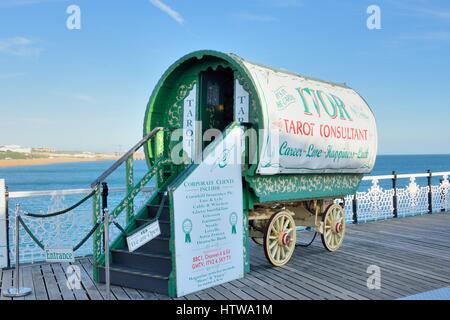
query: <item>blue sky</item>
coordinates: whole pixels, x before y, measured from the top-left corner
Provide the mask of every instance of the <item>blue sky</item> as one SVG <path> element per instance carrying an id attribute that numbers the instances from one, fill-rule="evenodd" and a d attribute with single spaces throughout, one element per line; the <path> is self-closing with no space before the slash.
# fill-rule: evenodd
<path id="1" fill-rule="evenodd" d="M 235 53 L 250 60 L 337 82 L 345 82 L 364 96 L 376 113 L 379 132 L 379 154 L 450 153 L 450 1 L 395 0 L 349 1 L 277 0 L 214 1 L 208 0 L 133 0 L 129 1 L 105 0 L 0 0 L 0 144 L 18 144 L 26 146 L 48 146 L 66 150 L 113 151 L 133 145 L 141 136 L 145 107 L 154 86 L 167 67 L 184 54 L 197 49 L 212 49 Z M 367 6 L 376 4 L 381 8 L 382 30 L 370 30 L 366 28 Z M 81 30 L 66 29 L 67 7 L 76 3 L 81 9 Z"/>

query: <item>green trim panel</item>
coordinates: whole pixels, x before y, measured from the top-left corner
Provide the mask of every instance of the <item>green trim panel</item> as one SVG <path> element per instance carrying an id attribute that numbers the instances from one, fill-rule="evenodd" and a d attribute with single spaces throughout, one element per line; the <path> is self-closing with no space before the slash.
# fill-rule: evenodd
<path id="1" fill-rule="evenodd" d="M 259 175 L 255 176 L 247 176 L 246 180 L 256 196 L 258 202 L 267 202 L 287 200 L 302 200 L 324 198 L 335 198 L 355 193 L 362 179 L 362 175 L 358 174 L 314 174 L 310 175 L 286 175 L 264 176 Z"/>

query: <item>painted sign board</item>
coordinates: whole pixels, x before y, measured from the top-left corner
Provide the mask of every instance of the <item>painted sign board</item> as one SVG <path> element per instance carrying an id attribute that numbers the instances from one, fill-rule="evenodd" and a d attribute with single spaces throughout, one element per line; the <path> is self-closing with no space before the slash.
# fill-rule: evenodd
<path id="1" fill-rule="evenodd" d="M 377 148 L 377 130 L 374 116 L 368 105 L 355 91 L 348 87 L 315 80 L 291 73 L 281 71 L 243 61 L 253 80 L 259 97 L 263 116 L 265 129 L 260 161 L 258 167 L 258 173 L 268 175 L 283 173 L 370 173 L 375 163 Z"/>
<path id="2" fill-rule="evenodd" d="M 197 85 L 195 84 L 191 90 L 188 95 L 184 100 L 183 105 L 183 151 L 186 153 L 187 157 L 193 160 L 195 156 L 196 141 L 196 134 L 197 130 L 196 125 L 196 115 L 197 101 L 196 103 L 197 95 Z"/>
<path id="3" fill-rule="evenodd" d="M 159 223 L 158 221 L 155 222 L 150 224 L 142 229 L 141 229 L 130 236 L 127 237 L 127 242 L 128 248 L 130 252 L 133 252 L 152 240 L 157 237 L 161 234 Z"/>
<path id="4" fill-rule="evenodd" d="M 243 277 L 244 273 L 243 222 L 243 209 L 241 167 L 239 161 L 241 154 L 241 129 L 237 127 L 228 132 L 224 138 L 209 145 L 204 152 L 205 156 L 203 162 L 197 166 L 183 181 L 177 183 L 175 190 L 171 191 L 173 199 L 176 281 L 177 295 L 181 296 Z"/>
<path id="5" fill-rule="evenodd" d="M 74 253 L 72 249 L 62 248 L 46 248 L 45 251 L 45 258 L 46 262 L 52 263 L 59 262 L 75 262 L 75 257 Z"/>
<path id="6" fill-rule="evenodd" d="M 234 115 L 235 121 L 241 123 L 245 123 L 249 122 L 249 107 L 250 99 L 249 94 L 240 83 L 238 79 L 236 79 L 235 82 L 235 86 L 234 109 Z"/>
<path id="7" fill-rule="evenodd" d="M 0 268 L 3 268 L 7 267 L 7 226 L 6 219 L 7 215 L 6 210 L 6 191 L 5 180 L 0 179 Z"/>

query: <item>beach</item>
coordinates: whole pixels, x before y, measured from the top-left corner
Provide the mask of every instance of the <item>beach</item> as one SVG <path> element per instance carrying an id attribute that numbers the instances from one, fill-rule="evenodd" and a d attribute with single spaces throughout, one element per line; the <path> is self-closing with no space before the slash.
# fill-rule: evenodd
<path id="1" fill-rule="evenodd" d="M 112 160 L 116 160 L 119 158 L 111 155 L 111 156 L 94 157 L 90 158 L 86 157 L 65 157 L 45 158 L 23 159 L 18 159 L 0 160 L 0 167 L 20 167 L 25 166 L 44 165 L 66 163 L 91 162 L 98 161 Z"/>

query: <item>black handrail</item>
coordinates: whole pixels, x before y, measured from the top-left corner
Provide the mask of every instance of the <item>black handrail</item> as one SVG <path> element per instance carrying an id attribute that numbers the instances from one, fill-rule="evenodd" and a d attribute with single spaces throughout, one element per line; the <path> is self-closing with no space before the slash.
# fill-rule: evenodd
<path id="1" fill-rule="evenodd" d="M 156 135 L 159 131 L 163 130 L 163 128 L 159 127 L 157 127 L 144 137 L 134 146 L 119 159 L 108 169 L 91 184 L 91 188 L 95 188 L 120 166 L 132 155 L 139 149 L 150 139 Z"/>

